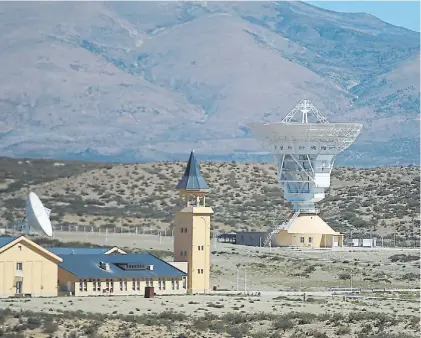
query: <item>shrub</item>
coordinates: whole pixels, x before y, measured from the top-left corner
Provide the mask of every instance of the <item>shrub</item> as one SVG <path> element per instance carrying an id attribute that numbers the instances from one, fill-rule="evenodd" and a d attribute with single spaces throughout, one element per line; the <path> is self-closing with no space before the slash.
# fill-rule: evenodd
<path id="1" fill-rule="evenodd" d="M 33 330 L 41 326 L 42 323 L 41 322 L 40 318 L 36 317 L 29 317 L 26 322 L 27 326 L 30 330 Z"/>
<path id="2" fill-rule="evenodd" d="M 335 335 L 342 336 L 348 334 L 352 333 L 351 332 L 351 330 L 349 326 L 342 326 L 338 328 L 335 333 L 337 334 Z"/>
<path id="3" fill-rule="evenodd" d="M 350 273 L 344 272 L 345 273 L 340 273 L 338 274 L 338 278 L 341 280 L 349 280 L 351 277 Z"/>
<path id="4" fill-rule="evenodd" d="M 56 322 L 48 321 L 44 323 L 44 328 L 43 328 L 45 333 L 53 333 L 57 331 L 58 329 L 58 324 Z"/>
<path id="5" fill-rule="evenodd" d="M 294 324 L 290 319 L 286 318 L 279 318 L 279 319 L 273 322 L 273 328 L 277 330 L 282 330 L 283 332 L 294 327 Z"/>

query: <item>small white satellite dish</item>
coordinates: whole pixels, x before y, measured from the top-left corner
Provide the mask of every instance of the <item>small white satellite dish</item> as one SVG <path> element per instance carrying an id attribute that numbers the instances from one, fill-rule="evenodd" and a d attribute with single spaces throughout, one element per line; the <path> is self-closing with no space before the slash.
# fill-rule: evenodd
<path id="1" fill-rule="evenodd" d="M 34 192 L 30 192 L 30 193 L 26 201 L 26 218 L 27 224 L 29 229 L 37 231 L 42 233 L 50 237 L 52 236 L 52 226 L 49 217 L 51 210 L 44 207 L 40 199 Z"/>

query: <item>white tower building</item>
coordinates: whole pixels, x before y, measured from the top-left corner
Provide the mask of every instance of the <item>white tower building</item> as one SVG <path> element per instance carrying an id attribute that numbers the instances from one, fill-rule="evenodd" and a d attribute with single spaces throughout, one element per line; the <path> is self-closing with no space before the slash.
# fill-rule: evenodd
<path id="1" fill-rule="evenodd" d="M 294 214 L 288 222 L 280 225 L 273 230 L 265 241 L 265 245 L 269 244 L 273 235 L 288 228 L 301 213 L 316 215 L 319 211 L 316 207 L 317 202 L 325 198 L 325 191 L 330 185 L 330 177 L 336 155 L 350 146 L 361 132 L 362 125 L 355 123 L 329 123 L 325 117 L 307 100 L 302 100 L 280 123 L 250 124 L 252 130 L 271 150 L 274 154 L 277 167 L 278 179 L 284 194 L 284 198 L 292 203 Z"/>

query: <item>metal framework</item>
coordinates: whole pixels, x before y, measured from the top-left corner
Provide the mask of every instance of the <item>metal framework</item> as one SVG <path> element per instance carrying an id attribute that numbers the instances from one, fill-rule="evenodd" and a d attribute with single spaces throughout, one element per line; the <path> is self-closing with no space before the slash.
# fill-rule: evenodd
<path id="1" fill-rule="evenodd" d="M 264 242 L 269 243 L 273 235 L 277 233 L 286 225 L 290 224 L 300 213 L 319 213 L 315 205 L 325 197 L 325 191 L 330 185 L 330 177 L 336 155 L 351 146 L 362 130 L 362 124 L 352 123 L 329 123 L 323 114 L 319 112 L 309 100 L 303 100 L 279 123 L 250 124 L 251 129 L 265 145 L 270 147 L 277 165 L 278 180 L 284 192 L 285 199 L 291 202 L 295 213 L 292 219 L 288 222 L 275 228 Z M 294 119 L 300 111 L 301 117 L 297 122 Z M 316 122 L 308 122 L 312 116 Z"/>
<path id="2" fill-rule="evenodd" d="M 295 106 L 293 110 L 289 113 L 287 115 L 282 121 L 282 123 L 290 123 L 297 113 L 300 112 L 302 113 L 302 118 L 301 123 L 308 123 L 308 113 L 311 111 L 320 123 L 329 123 L 327 120 L 316 108 L 309 100 L 305 99 L 306 100 L 303 100 Z"/>
<path id="3" fill-rule="evenodd" d="M 298 216 L 299 216 L 300 212 L 298 209 L 288 221 L 276 226 L 268 235 L 265 239 L 264 242 L 264 246 L 268 246 L 270 243 L 272 239 L 272 238 L 275 234 L 279 233 L 280 230 L 287 230 Z"/>

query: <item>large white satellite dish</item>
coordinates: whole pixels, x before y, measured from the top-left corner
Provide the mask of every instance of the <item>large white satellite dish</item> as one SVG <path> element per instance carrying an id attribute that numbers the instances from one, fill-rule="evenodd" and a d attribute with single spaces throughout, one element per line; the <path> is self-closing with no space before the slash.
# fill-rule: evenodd
<path id="1" fill-rule="evenodd" d="M 52 236 L 52 226 L 49 217 L 51 210 L 44 207 L 40 199 L 34 192 L 30 192 L 30 193 L 26 201 L 26 219 L 29 230 L 34 230 L 38 232 L 42 233 L 50 237 Z"/>

